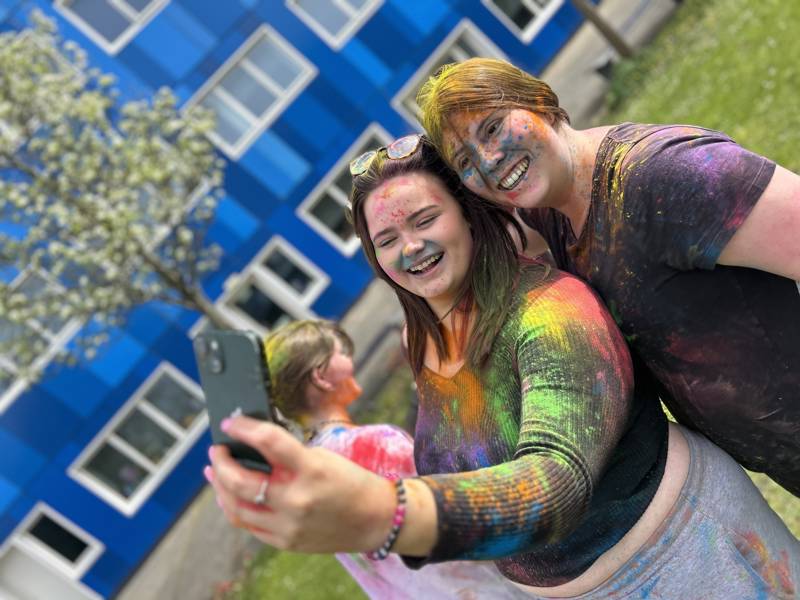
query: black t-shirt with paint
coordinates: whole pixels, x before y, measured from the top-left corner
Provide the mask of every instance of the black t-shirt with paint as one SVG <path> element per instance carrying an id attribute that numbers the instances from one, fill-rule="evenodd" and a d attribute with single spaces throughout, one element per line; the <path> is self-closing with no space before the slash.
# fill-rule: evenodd
<path id="1" fill-rule="evenodd" d="M 773 175 L 775 164 L 740 147 L 723 133 L 692 126 L 626 124 L 611 129 L 599 147 L 594 173 L 590 212 L 578 240 L 565 217 L 552 209 L 520 210 L 523 220 L 546 237 L 558 266 L 584 278 L 600 293 L 632 347 L 660 381 L 663 400 L 680 422 L 701 431 L 749 469 L 764 472 L 800 497 L 800 296 L 797 282 L 754 269 L 716 266 L 719 254 L 752 209 Z"/>

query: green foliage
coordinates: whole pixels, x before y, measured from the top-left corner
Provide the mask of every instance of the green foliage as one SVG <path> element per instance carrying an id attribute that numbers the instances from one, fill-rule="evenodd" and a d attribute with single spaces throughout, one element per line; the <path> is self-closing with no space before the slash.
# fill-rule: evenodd
<path id="1" fill-rule="evenodd" d="M 0 354 L 14 357 L 19 376 L 36 377 L 36 358 L 45 353 L 58 331 L 93 321 L 79 338 L 78 351 L 91 355 L 104 340 L 108 326 L 120 324 L 129 308 L 154 300 L 188 307 L 207 313 L 214 310 L 199 286 L 200 277 L 218 266 L 219 249 L 204 242 L 221 190 L 223 165 L 206 135 L 214 125 L 210 112 L 194 108 L 181 113 L 173 93 L 163 88 L 149 101 L 118 102 L 113 78 L 88 67 L 85 54 L 73 42 L 61 42 L 53 24 L 38 13 L 31 29 L 0 34 L 0 220 L 5 226 L 0 236 L 0 266 L 23 274 L 10 284 L 0 284 Z"/>
<path id="2" fill-rule="evenodd" d="M 654 42 L 632 60 L 621 64 L 614 74 L 610 99 L 613 109 L 606 117 L 609 123 L 628 121 L 696 124 L 724 131 L 746 147 L 769 157 L 795 171 L 800 171 L 800 114 L 797 94 L 800 89 L 800 40 L 796 25 L 800 20 L 800 3 L 777 0 L 685 0 L 671 21 Z M 758 487 L 795 536 L 800 536 L 800 501 L 761 474 L 750 474 Z"/>

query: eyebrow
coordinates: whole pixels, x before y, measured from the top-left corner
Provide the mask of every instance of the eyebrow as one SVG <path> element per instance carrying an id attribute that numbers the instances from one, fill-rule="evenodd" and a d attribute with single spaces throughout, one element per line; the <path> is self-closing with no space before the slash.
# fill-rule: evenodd
<path id="1" fill-rule="evenodd" d="M 480 136 L 487 124 L 501 109 L 499 108 L 495 108 L 480 122 L 477 128 L 476 133 Z M 458 150 L 452 153 L 451 157 L 451 161 L 454 165 L 459 158 L 465 151 L 465 145 L 461 136 L 457 135 L 458 139 L 462 142 Z"/>
<path id="2" fill-rule="evenodd" d="M 439 207 L 435 204 L 431 204 L 424 207 L 412 213 L 407 217 L 406 216 L 405 223 L 413 220 L 423 213 L 431 209 Z M 374 243 L 378 238 L 387 233 L 391 232 L 394 228 L 394 226 L 390 226 L 383 229 L 378 232 L 373 236 L 371 241 Z"/>
<path id="3" fill-rule="evenodd" d="M 477 129 L 477 133 L 480 135 L 485 128 L 487 124 L 501 109 L 495 108 L 482 120 Z"/>

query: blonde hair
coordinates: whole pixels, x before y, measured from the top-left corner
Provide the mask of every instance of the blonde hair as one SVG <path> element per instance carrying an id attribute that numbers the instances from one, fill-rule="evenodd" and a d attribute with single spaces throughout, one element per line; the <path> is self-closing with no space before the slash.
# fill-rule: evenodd
<path id="1" fill-rule="evenodd" d="M 285 416 L 296 419 L 312 410 L 306 393 L 314 369 L 324 367 L 332 357 L 335 349 L 335 341 L 339 341 L 342 351 L 349 355 L 353 354 L 353 343 L 350 337 L 334 322 L 322 320 L 306 320 L 293 322 L 277 330 L 266 337 L 264 343 L 265 352 L 270 378 L 273 403 Z"/>
<path id="2" fill-rule="evenodd" d="M 558 98 L 549 85 L 506 61 L 487 58 L 472 58 L 461 62 L 444 65 L 422 85 L 417 96 L 417 102 L 422 111 L 422 123 L 431 141 L 448 161 L 447 149 L 443 147 L 443 137 L 452 116 L 464 112 L 480 112 L 491 109 L 506 108 L 520 108 L 549 116 L 555 125 L 570 122 L 566 111 L 559 106 Z"/>

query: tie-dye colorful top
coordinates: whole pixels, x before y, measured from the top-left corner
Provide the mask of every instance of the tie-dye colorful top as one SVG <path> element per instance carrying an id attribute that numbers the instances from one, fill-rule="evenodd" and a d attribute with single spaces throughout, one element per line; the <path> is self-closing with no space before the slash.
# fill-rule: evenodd
<path id="1" fill-rule="evenodd" d="M 634 386 L 634 368 L 624 340 L 599 298 L 579 279 L 541 264 L 524 267 L 511 309 L 483 369 L 475 370 L 465 365 L 451 377 L 443 377 L 424 367 L 417 378 L 419 405 L 415 439 L 415 461 L 420 474 L 433 491 L 437 503 L 438 541 L 426 559 L 404 558 L 409 566 L 454 559 L 494 559 L 501 572 L 512 580 L 529 585 L 554 586 L 575 579 L 634 525 L 651 501 L 663 474 L 666 457 L 667 422 L 646 376 Z"/>
<path id="2" fill-rule="evenodd" d="M 374 561 L 361 554 L 336 554 L 337 558 L 370 598 L 381 600 L 437 600 L 452 599 L 519 600 L 529 597 L 504 578 L 491 562 L 453 562 L 430 566 L 418 571 L 408 569 L 397 555 L 392 554 L 383 561 Z M 415 476 L 413 443 L 409 435 L 400 429 L 390 425 L 371 425 L 352 428 L 341 426 L 327 428 L 311 440 L 310 445 L 322 447 L 341 455 L 369 470 L 391 479 Z"/>
<path id="3" fill-rule="evenodd" d="M 765 472 L 800 497 L 800 294 L 794 281 L 750 268 L 715 266 L 721 251 L 742 224 L 770 181 L 776 166 L 768 160 L 743 149 L 722 133 L 690 126 L 624 124 L 610 130 L 599 148 L 594 174 L 591 205 L 587 221 L 577 240 L 564 216 L 551 209 L 525 211 L 522 218 L 546 237 L 559 267 L 584 278 L 599 292 L 631 345 L 660 382 L 663 399 L 680 423 L 701 431 L 749 469 Z"/>

